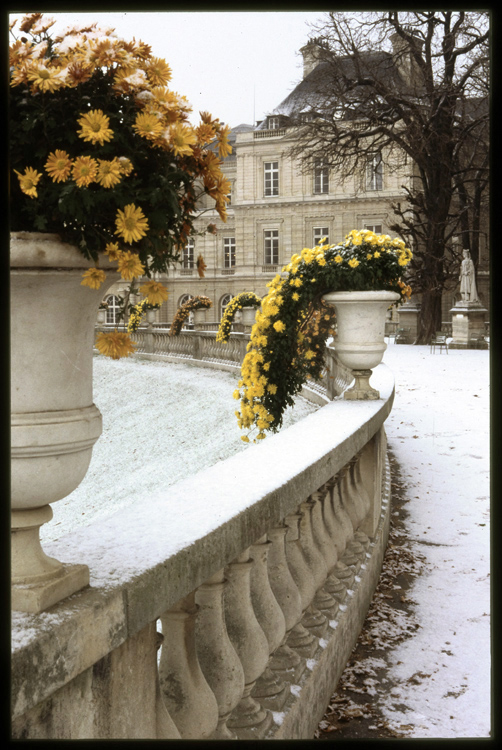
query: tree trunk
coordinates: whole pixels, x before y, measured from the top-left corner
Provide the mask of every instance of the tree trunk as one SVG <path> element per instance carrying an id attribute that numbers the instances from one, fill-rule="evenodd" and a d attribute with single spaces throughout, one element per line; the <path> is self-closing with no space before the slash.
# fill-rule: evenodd
<path id="1" fill-rule="evenodd" d="M 441 291 L 425 291 L 422 295 L 421 307 L 419 317 L 419 330 L 417 339 L 415 343 L 419 345 L 425 345 L 429 344 L 432 337 L 436 332 L 441 330 L 442 317 L 441 298 Z"/>

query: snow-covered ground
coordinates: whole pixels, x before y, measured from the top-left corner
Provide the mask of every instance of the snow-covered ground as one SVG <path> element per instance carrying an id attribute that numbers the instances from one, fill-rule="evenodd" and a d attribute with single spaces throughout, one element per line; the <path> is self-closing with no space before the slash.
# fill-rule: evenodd
<path id="1" fill-rule="evenodd" d="M 490 472 L 489 351 L 460 350 L 431 354 L 428 347 L 389 345 L 383 360 L 395 373 L 396 395 L 393 410 L 386 424 L 389 446 L 400 464 L 402 482 L 406 489 L 408 517 L 406 524 L 410 540 L 419 554 L 425 557 L 425 568 L 407 595 L 416 603 L 414 615 L 420 626 L 415 635 L 394 649 L 391 657 L 393 690 L 379 697 L 379 704 L 391 725 L 398 727 L 409 726 L 408 736 L 414 738 L 488 738 L 491 727 L 490 572 Z"/>
<path id="2" fill-rule="evenodd" d="M 491 703 L 490 667 L 489 366 L 489 352 L 453 350 L 431 355 L 429 348 L 389 344 L 383 360 L 396 373 L 395 406 L 386 424 L 389 446 L 400 465 L 409 515 L 406 523 L 410 541 L 424 562 L 424 569 L 406 596 L 415 602 L 414 617 L 420 626 L 414 635 L 393 649 L 390 657 L 392 689 L 379 696 L 379 705 L 391 727 L 409 726 L 409 738 L 480 738 L 489 736 Z M 90 469 L 80 486 L 68 498 L 53 504 L 54 520 L 41 529 L 42 541 L 54 540 L 76 528 L 116 512 L 147 492 L 166 487 L 247 447 L 240 441 L 234 413 L 237 403 L 232 397 L 238 375 L 174 364 L 127 360 L 115 362 L 99 357 L 94 360 L 94 399 L 104 416 L 104 432 L 94 448 Z M 285 420 L 285 427 L 317 408 L 300 398 Z"/>
<path id="3" fill-rule="evenodd" d="M 42 526 L 40 536 L 42 543 L 56 540 L 66 533 L 109 516 L 148 495 L 178 482 L 248 447 L 240 438 L 235 412 L 240 403 L 232 398 L 240 375 L 236 373 L 197 368 L 190 365 L 128 359 L 116 361 L 97 355 L 94 359 L 94 401 L 103 415 L 103 432 L 94 447 L 90 467 L 84 479 L 74 492 L 52 505 L 54 516 L 51 522 Z M 284 416 L 283 430 L 319 407 L 299 397 L 294 407 L 288 409 Z"/>

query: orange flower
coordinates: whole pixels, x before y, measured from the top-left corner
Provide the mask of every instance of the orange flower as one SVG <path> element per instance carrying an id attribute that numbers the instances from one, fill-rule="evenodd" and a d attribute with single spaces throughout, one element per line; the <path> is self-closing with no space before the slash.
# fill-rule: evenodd
<path id="1" fill-rule="evenodd" d="M 83 278 L 80 285 L 86 286 L 92 289 L 99 289 L 101 285 L 104 281 L 106 277 L 105 271 L 94 267 L 87 270 L 82 274 Z"/>
<path id="2" fill-rule="evenodd" d="M 133 353 L 137 343 L 131 340 L 128 333 L 122 332 L 118 332 L 116 328 L 113 332 L 103 333 L 99 333 L 96 339 L 96 347 L 100 353 L 113 359 L 118 359 L 122 357 L 126 357 Z"/>

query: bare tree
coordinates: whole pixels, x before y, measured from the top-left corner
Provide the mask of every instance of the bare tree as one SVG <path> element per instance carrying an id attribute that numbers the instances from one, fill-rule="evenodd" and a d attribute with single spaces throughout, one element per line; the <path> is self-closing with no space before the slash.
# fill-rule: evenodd
<path id="1" fill-rule="evenodd" d="M 414 290 L 421 293 L 421 315 L 417 343 L 426 343 L 441 324 L 441 296 L 448 283 L 458 272 L 459 257 L 450 240 L 457 234 L 477 262 L 483 211 L 487 208 L 488 160 L 488 117 L 489 15 L 485 12 L 424 11 L 403 13 L 394 11 L 373 13 L 331 13 L 312 29 L 316 36 L 307 47 L 313 60 L 312 71 L 305 77 L 302 96 L 296 104 L 300 136 L 290 152 L 307 170 L 317 160 L 360 185 L 370 172 L 378 174 L 381 158 L 388 173 L 396 170 L 409 176 L 402 186 L 403 200 L 393 205 L 395 219 L 389 227 L 411 244 L 415 256 L 408 274 Z M 289 102 L 291 116 L 296 102 Z"/>

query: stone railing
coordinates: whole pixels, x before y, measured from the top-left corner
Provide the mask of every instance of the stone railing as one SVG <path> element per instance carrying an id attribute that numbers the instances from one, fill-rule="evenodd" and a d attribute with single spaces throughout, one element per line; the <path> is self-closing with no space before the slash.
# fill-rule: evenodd
<path id="1" fill-rule="evenodd" d="M 213 330 L 182 330 L 178 336 L 168 336 L 168 330 L 154 327 L 138 329 L 132 336 L 137 345 L 136 352 L 140 357 L 175 362 L 183 362 L 197 366 L 229 370 L 238 370 L 246 353 L 246 348 L 250 338 L 249 333 L 250 327 L 240 324 L 233 324 L 233 330 L 227 343 L 216 342 L 216 334 L 219 324 L 208 323 L 203 325 Z M 353 379 L 351 372 L 336 357 L 333 349 L 326 349 L 326 367 L 319 382 L 310 381 L 308 386 L 303 389 L 303 395 L 318 403 L 325 403 L 343 392 Z M 113 330 L 111 326 L 97 326 L 95 332 Z"/>
<path id="2" fill-rule="evenodd" d="M 390 484 L 384 423 L 392 407 L 394 384 L 390 371 L 382 364 L 374 370 L 372 381 L 381 393 L 378 401 L 350 401 L 335 399 L 291 427 L 155 495 L 142 502 L 45 545 L 46 552 L 68 562 L 84 562 L 90 567 L 90 586 L 38 615 L 14 613 L 12 636 L 12 736 L 16 739 L 311 739 L 360 632 L 379 575 L 388 533 Z M 187 362 L 194 337 L 183 334 L 166 345 L 173 355 Z M 201 334 L 198 355 L 220 357 L 214 341 Z M 234 350 L 236 358 L 242 342 L 237 336 Z"/>

